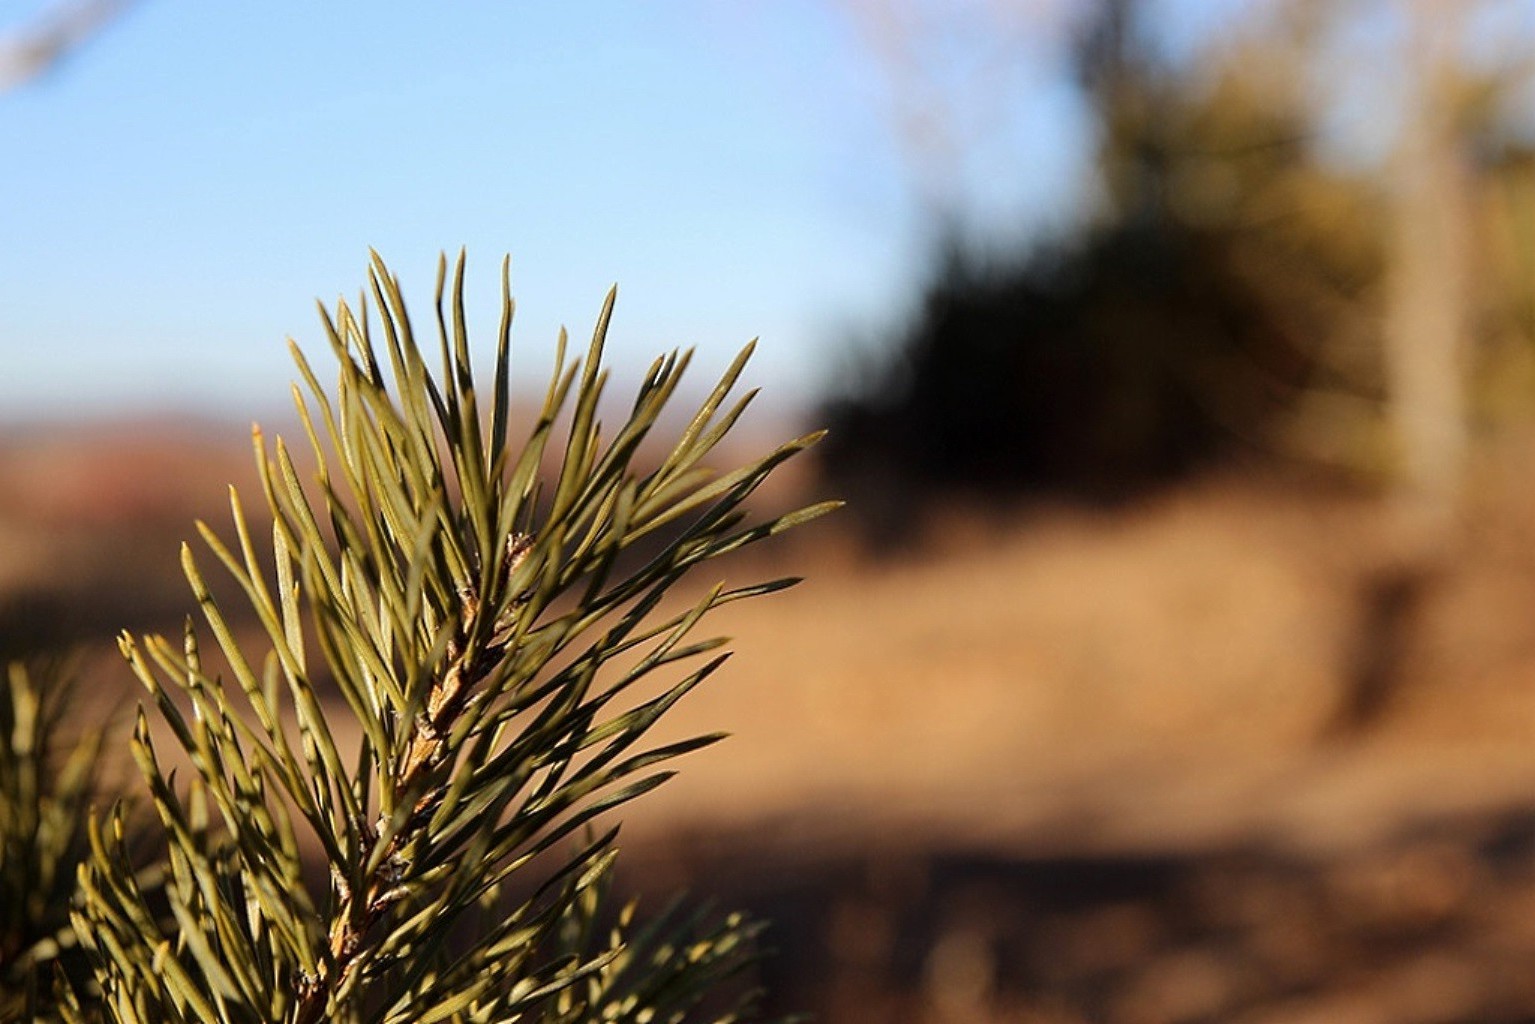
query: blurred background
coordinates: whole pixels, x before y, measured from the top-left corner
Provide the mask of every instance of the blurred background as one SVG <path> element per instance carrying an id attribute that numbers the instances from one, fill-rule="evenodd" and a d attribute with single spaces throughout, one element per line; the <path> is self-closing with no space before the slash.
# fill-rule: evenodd
<path id="1" fill-rule="evenodd" d="M 584 336 L 611 281 L 622 286 L 610 350 L 621 392 L 662 349 L 697 345 L 705 382 L 751 336 L 763 340 L 749 377 L 767 389 L 739 441 L 743 452 L 821 424 L 833 434 L 763 501 L 846 496 L 849 509 L 728 572 L 806 572 L 803 587 L 727 614 L 741 656 L 669 728 L 734 731 L 639 808 L 625 833 L 629 880 L 654 899 L 683 888 L 772 918 L 771 999 L 829 1022 L 1516 1022 L 1535 1016 L 1535 0 L 679 0 L 669 4 L 225 5 L 143 1 L 0 4 L 0 656 L 73 651 L 104 715 L 133 698 L 110 641 L 117 628 L 175 630 L 189 606 L 175 556 L 196 515 L 221 523 L 226 482 L 250 486 L 248 422 L 291 432 L 284 337 L 322 349 L 313 301 L 355 294 L 375 246 L 425 310 L 439 249 L 468 247 L 473 326 L 494 337 L 496 261 L 511 252 L 522 382 L 538 389 L 560 324 Z"/>

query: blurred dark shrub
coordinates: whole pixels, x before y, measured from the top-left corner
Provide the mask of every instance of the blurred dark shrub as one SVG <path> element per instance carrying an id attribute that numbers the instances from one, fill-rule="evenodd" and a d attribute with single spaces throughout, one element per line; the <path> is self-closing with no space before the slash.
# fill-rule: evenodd
<path id="1" fill-rule="evenodd" d="M 1076 249 L 998 265 L 948 251 L 928 285 L 918 316 L 900 337 L 888 364 L 874 367 L 849 394 L 830 403 L 826 413 L 833 428 L 823 464 L 843 477 L 888 476 L 889 483 L 995 493 L 1058 492 L 1080 497 L 1115 498 L 1172 479 L 1234 448 L 1252 448 L 1310 371 L 1311 361 L 1266 314 L 1263 301 L 1229 273 L 1222 238 L 1158 226 L 1122 225 Z"/>
<path id="2" fill-rule="evenodd" d="M 1370 302 L 1380 280 L 1383 220 L 1371 183 L 1319 160 L 1310 144 L 1311 118 L 1296 71 L 1272 48 L 1269 60 L 1231 59 L 1214 66 L 1174 67 L 1148 53 L 1144 40 L 1111 17 L 1081 54 L 1083 89 L 1103 129 L 1096 170 L 1104 199 L 1098 214 L 1071 240 L 1042 247 L 1020 237 L 1011 250 L 971 244 L 957 230 L 944 235 L 907 324 L 894 328 L 820 412 L 833 430 L 821 464 L 881 532 L 902 529 L 927 496 L 958 491 L 985 498 L 1043 494 L 1107 501 L 1128 497 L 1230 456 L 1293 456 L 1291 422 L 1302 402 L 1320 393 L 1371 402 L 1380 396 L 1378 353 L 1367 341 Z M 1337 433 L 1330 419 L 1309 435 Z"/>

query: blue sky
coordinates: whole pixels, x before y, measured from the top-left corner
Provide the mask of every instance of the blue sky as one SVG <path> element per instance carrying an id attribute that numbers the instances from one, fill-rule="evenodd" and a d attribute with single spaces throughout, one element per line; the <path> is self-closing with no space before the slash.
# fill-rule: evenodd
<path id="1" fill-rule="evenodd" d="M 283 342 L 290 334 L 313 353 L 321 349 L 313 301 L 357 294 L 371 245 L 388 259 L 420 313 L 427 312 L 437 252 L 468 247 L 473 317 L 489 345 L 501 254 L 511 253 L 524 381 L 540 384 L 558 325 L 584 338 L 609 284 L 621 289 L 610 353 L 637 373 L 660 350 L 694 344 L 711 372 L 754 335 L 763 338 L 753 377 L 774 407 L 789 411 L 810 402 L 849 338 L 897 321 L 919 269 L 930 207 L 899 126 L 890 75 L 846 5 L 835 0 L 396 4 L 143 0 L 47 76 L 0 95 L 0 420 L 178 410 L 247 419 L 284 406 L 291 370 Z M 1046 216 L 1081 170 L 1084 143 L 1066 97 L 1038 74 L 1013 83 L 1020 101 L 1004 106 L 1010 134 L 956 174 L 989 184 L 978 199 L 1011 217 Z M 11 5 L 2 32 L 40 4 Z"/>

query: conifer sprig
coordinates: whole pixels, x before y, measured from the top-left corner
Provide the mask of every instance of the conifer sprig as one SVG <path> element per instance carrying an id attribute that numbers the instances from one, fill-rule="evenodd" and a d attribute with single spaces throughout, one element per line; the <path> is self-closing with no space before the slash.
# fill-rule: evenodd
<path id="1" fill-rule="evenodd" d="M 77 708 L 74 682 L 55 661 L 43 661 L 31 668 L 19 661 L 0 667 L 0 1020 L 52 1020 L 53 969 L 66 959 L 78 970 L 68 913 L 78 867 L 89 853 L 86 831 L 87 814 L 97 780 L 103 736 L 99 729 L 70 735 L 69 714 Z"/>
<path id="2" fill-rule="evenodd" d="M 120 840 L 120 814 L 96 827 L 76 925 L 98 960 L 97 980 L 108 1020 L 346 1022 L 683 1020 L 713 979 L 740 967 L 752 926 L 731 922 L 681 959 L 665 942 L 668 984 L 646 987 L 622 929 L 602 950 L 569 938 L 598 919 L 592 904 L 612 869 L 615 829 L 589 833 L 599 816 L 654 788 L 671 774 L 665 762 L 718 740 L 716 734 L 649 748 L 642 742 L 656 720 L 723 663 L 722 638 L 694 639 L 698 622 L 719 605 L 791 586 L 792 578 L 709 592 L 684 610 L 663 609 L 663 597 L 693 567 L 830 510 L 832 502 L 754 523 L 741 505 L 776 467 L 817 440 L 804 436 L 737 470 L 717 476 L 703 464 L 753 396 L 727 403 L 751 349 L 735 360 L 664 457 L 643 473 L 635 461 L 690 361 L 677 351 L 653 363 L 620 427 L 607 439 L 597 416 L 607 376 L 601 361 L 614 295 L 608 295 L 585 357 L 567 366 L 563 333 L 546 399 L 524 444 L 511 445 L 510 286 L 502 264 L 502 318 L 488 416 L 476 390 L 464 315 L 463 260 L 439 263 L 436 310 L 440 372 L 429 372 L 396 281 L 375 254 L 364 299 L 321 314 L 340 378 L 328 392 L 298 348 L 295 398 L 316 471 L 306 485 L 284 440 L 254 439 L 272 534 L 270 556 L 260 551 L 242 499 L 231 490 L 232 544 L 201 523 L 198 530 L 265 634 L 264 654 L 254 657 L 188 546 L 181 560 L 221 666 L 205 658 L 203 635 L 189 624 L 181 641 L 123 636 L 121 646 L 192 775 L 185 788 L 172 782 L 143 711 L 131 744 L 169 842 L 169 877 L 162 898 L 141 891 Z M 310 891 L 304 850 L 320 850 L 329 881 Z M 621 555 L 643 538 L 649 556 L 636 567 Z M 473 926 L 489 906 L 502 908 L 486 927 Z"/>

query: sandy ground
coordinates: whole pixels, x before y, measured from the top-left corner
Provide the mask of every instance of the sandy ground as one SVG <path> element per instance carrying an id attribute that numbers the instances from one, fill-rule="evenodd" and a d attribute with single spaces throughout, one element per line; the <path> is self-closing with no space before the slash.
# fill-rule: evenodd
<path id="1" fill-rule="evenodd" d="M 696 757 L 697 770 L 652 802 L 656 818 L 739 822 L 829 808 L 830 825 L 866 816 L 975 843 L 1100 849 L 1197 845 L 1254 839 L 1324 845 L 1367 840 L 1398 817 L 1498 804 L 1535 790 L 1535 697 L 1529 568 L 1482 549 L 1464 554 L 1453 575 L 1415 612 L 1394 698 L 1379 721 L 1351 736 L 1331 734 L 1361 642 L 1361 589 L 1393 551 L 1365 499 L 1290 501 L 1271 491 L 1220 486 L 1113 513 L 1049 512 L 995 529 L 944 530 L 949 547 L 891 564 L 873 564 L 807 550 L 811 579 L 796 591 L 722 614 L 717 625 L 736 636 L 739 657 L 671 723 L 684 731 L 723 722 L 736 733 L 726 745 Z"/>

